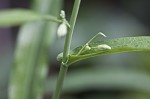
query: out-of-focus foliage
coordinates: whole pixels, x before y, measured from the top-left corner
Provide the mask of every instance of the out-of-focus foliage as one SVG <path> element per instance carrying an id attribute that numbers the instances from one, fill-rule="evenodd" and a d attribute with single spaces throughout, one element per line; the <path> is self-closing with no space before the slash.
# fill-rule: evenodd
<path id="1" fill-rule="evenodd" d="M 97 68 L 93 69 L 89 69 L 85 70 L 82 69 L 75 72 L 68 73 L 68 75 L 66 79 L 65 78 L 64 88 L 64 92 L 72 93 L 75 92 L 88 90 L 93 89 L 100 90 L 101 88 L 104 90 L 114 89 L 115 90 L 130 90 L 134 91 L 138 90 L 142 92 L 150 93 L 150 89 L 149 85 L 150 81 L 150 76 L 146 73 L 139 72 L 128 70 L 124 70 L 120 69 L 114 70 L 116 69 L 108 70 L 104 69 L 100 70 Z M 47 84 L 46 90 L 49 91 L 49 89 L 54 89 L 55 87 L 56 81 L 56 77 L 52 77 Z"/>
<path id="2" fill-rule="evenodd" d="M 7 30 L 1 29 L 0 31 L 4 31 L 6 33 L 0 33 L 0 46 L 1 44 L 0 49 L 0 99 L 7 99 L 8 84 L 9 80 L 11 67 L 12 63 L 12 55 L 13 53 L 12 48 L 13 50 L 12 46 L 13 42 L 12 44 L 12 39 L 10 35 L 11 32 Z"/>
<path id="3" fill-rule="evenodd" d="M 10 10 L 12 9 L 8 9 L 6 10 L 1 10 L 0 13 L 0 27 L 4 27 L 11 26 L 19 25 L 25 23 L 30 22 L 43 20 L 46 19 L 44 20 L 48 19 L 47 20 L 49 19 L 50 21 L 54 21 L 58 19 L 52 16 L 47 15 L 43 15 L 41 14 L 25 9 L 27 10 L 23 9 L 16 9 Z"/>
<path id="4" fill-rule="evenodd" d="M 51 43 L 51 38 L 53 38 L 55 37 L 51 35 L 56 31 L 57 25 L 56 23 L 47 22 L 39 21 L 41 22 L 37 22 L 26 24 L 25 25 L 21 27 L 18 38 L 17 43 L 17 45 L 15 53 L 14 65 L 12 73 L 10 82 L 10 86 L 9 91 L 10 91 L 9 95 L 9 99 L 42 99 L 44 93 L 43 92 L 43 88 L 47 74 L 49 57 L 48 54 L 49 47 Z M 34 0 L 34 4 L 35 4 L 33 7 L 34 11 L 35 11 L 42 14 L 46 14 L 50 13 L 53 15 L 58 16 L 59 14 L 62 2 L 61 0 L 54 0 L 48 1 L 50 0 L 44 0 L 40 1 L 38 0 Z M 43 8 L 44 6 L 48 6 L 44 9 Z M 54 8 L 56 10 L 51 10 Z M 53 6 L 54 4 L 55 6 L 55 7 Z M 42 5 L 45 4 L 47 5 Z"/>

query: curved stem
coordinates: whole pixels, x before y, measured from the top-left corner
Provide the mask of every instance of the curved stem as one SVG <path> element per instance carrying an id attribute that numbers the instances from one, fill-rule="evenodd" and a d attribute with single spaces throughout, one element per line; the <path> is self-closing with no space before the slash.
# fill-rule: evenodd
<path id="1" fill-rule="evenodd" d="M 75 0 L 74 6 L 70 21 L 70 27 L 66 36 L 65 44 L 63 53 L 63 57 L 60 70 L 57 83 L 55 91 L 53 97 L 53 99 L 59 99 L 61 92 L 63 84 L 64 79 L 67 72 L 68 66 L 66 66 L 66 62 L 67 64 L 70 48 L 70 47 L 72 36 L 74 29 L 74 28 L 76 21 L 78 13 L 81 0 Z"/>

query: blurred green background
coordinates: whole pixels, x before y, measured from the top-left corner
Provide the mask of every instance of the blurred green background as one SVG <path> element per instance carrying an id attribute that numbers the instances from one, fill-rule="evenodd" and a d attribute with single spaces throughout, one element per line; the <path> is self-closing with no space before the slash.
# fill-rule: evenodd
<path id="1" fill-rule="evenodd" d="M 149 61 L 150 52 L 132 52 L 128 53 L 122 53 L 109 55 L 87 59 L 76 63 L 70 66 L 69 71 L 65 80 L 64 85 L 63 94 L 61 99 L 149 99 L 150 95 L 150 59 Z M 77 21 L 73 37 L 71 48 L 74 48 L 85 43 L 98 32 L 102 32 L 108 36 L 106 39 L 109 39 L 121 37 L 149 35 L 150 29 L 150 0 L 82 0 L 82 1 Z M 7 99 L 8 95 L 8 86 L 10 77 L 10 73 L 13 67 L 13 62 L 17 36 L 19 27 L 13 27 L 9 28 L 0 28 L 0 99 Z M 60 63 L 56 61 L 56 58 L 59 53 L 63 51 L 64 38 L 55 37 L 54 42 L 52 46 L 49 51 L 50 62 L 49 67 L 49 71 L 47 77 L 47 81 L 45 85 L 45 94 L 43 95 L 43 99 L 47 99 L 51 98 L 52 92 L 54 90 L 56 79 L 59 69 Z M 33 0 L 0 0 L 0 9 L 13 8 L 29 8 Z M 69 20 L 72 9 L 74 0 L 65 0 L 63 9 L 66 11 L 67 18 Z"/>

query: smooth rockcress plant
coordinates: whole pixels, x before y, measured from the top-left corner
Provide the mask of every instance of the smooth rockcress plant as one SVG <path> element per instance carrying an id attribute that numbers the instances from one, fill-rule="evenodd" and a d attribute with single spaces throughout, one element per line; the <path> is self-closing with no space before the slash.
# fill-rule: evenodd
<path id="1" fill-rule="evenodd" d="M 96 56 L 100 56 L 102 55 L 116 53 L 120 52 L 139 51 L 150 51 L 150 38 L 149 36 L 137 37 L 128 37 L 115 39 L 103 41 L 104 40 L 96 41 L 97 42 L 93 41 L 99 36 L 107 37 L 106 36 L 106 35 L 100 32 L 97 34 L 86 43 L 85 45 L 81 46 L 78 47 L 72 50 L 70 50 L 70 46 L 73 32 L 75 24 L 77 17 L 78 12 L 81 0 L 75 0 L 75 2 L 73 10 L 71 17 L 70 22 L 68 23 L 65 18 L 65 12 L 63 11 L 62 10 L 60 16 L 62 20 L 62 23 L 58 26 L 57 34 L 60 38 L 61 37 L 66 35 L 65 46 L 64 44 L 64 49 L 63 53 L 60 53 L 57 58 L 58 61 L 61 61 L 61 66 L 59 74 L 57 83 L 56 88 L 54 92 L 53 99 L 59 99 L 61 92 L 63 84 L 63 82 L 69 66 L 74 63 L 81 60 Z"/>
<path id="2" fill-rule="evenodd" d="M 49 36 L 49 33 L 41 33 L 40 30 L 49 29 L 47 26 L 45 29 L 44 25 L 42 26 L 31 22 L 40 21 L 38 22 L 44 21 L 48 21 L 60 23 L 57 29 L 57 33 L 58 37 L 61 37 L 66 36 L 65 40 L 64 49 L 62 53 L 61 53 L 57 56 L 57 60 L 61 62 L 61 65 L 57 83 L 55 90 L 53 94 L 53 99 L 59 99 L 62 90 L 63 84 L 63 82 L 69 66 L 74 63 L 81 60 L 97 56 L 100 56 L 109 54 L 125 52 L 138 51 L 150 51 L 150 36 L 125 37 L 108 40 L 101 40 L 95 41 L 99 36 L 106 37 L 106 35 L 100 32 L 98 33 L 93 37 L 86 43 L 83 45 L 71 50 L 70 49 L 71 42 L 74 29 L 78 13 L 81 0 L 73 0 L 75 1 L 71 17 L 69 22 L 66 20 L 66 16 L 65 11 L 61 10 L 60 13 L 59 18 L 56 17 L 52 15 L 46 14 L 36 13 L 40 11 L 35 11 L 24 9 L 11 9 L 0 11 L 0 27 L 8 27 L 12 26 L 26 24 L 24 23 L 30 22 L 30 24 L 25 25 L 21 30 L 21 37 L 24 38 L 24 35 L 31 36 L 35 39 L 29 39 L 30 43 L 28 44 L 24 44 L 23 40 L 18 41 L 18 47 L 16 51 L 15 61 L 17 65 L 16 66 L 14 70 L 14 74 L 13 74 L 9 89 L 13 88 L 12 92 L 10 89 L 9 96 L 10 94 L 10 99 L 31 99 L 31 97 L 39 97 L 35 99 L 39 99 L 42 95 L 40 91 L 36 93 L 33 89 L 37 89 L 44 90 L 41 88 L 39 88 L 39 82 L 41 79 L 38 75 L 42 75 L 40 69 L 34 69 L 37 68 L 36 65 L 39 68 L 45 68 L 45 63 L 42 63 L 43 61 L 39 64 L 39 60 L 44 59 L 42 60 L 47 60 L 48 57 L 45 57 L 48 51 L 45 51 L 45 46 L 43 49 L 43 44 L 47 46 L 48 49 L 47 39 L 51 40 L 49 38 L 45 39 L 48 34 Z M 28 50 L 25 52 L 28 52 L 29 56 L 28 55 L 24 56 L 24 50 Z M 22 67 L 23 68 L 21 73 L 20 71 L 20 63 Z M 24 83 L 24 78 L 22 81 L 22 77 L 26 78 Z M 37 26 L 39 27 L 37 33 Z M 32 95 L 30 94 L 35 93 L 37 94 Z M 18 78 L 18 72 L 20 73 Z M 40 96 L 37 95 L 40 93 Z M 56 0 L 53 1 L 55 1 L 58 3 Z M 30 47 L 33 46 L 32 48 Z"/>

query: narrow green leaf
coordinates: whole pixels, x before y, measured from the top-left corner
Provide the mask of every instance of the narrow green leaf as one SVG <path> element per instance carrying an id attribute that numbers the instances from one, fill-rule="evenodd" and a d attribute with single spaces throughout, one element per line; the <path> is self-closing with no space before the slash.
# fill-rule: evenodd
<path id="1" fill-rule="evenodd" d="M 41 21 L 39 22 L 29 23 L 22 26 L 19 32 L 18 38 L 17 41 L 17 45 L 15 51 L 14 64 L 10 80 L 9 87 L 9 99 L 42 99 L 44 94 L 44 86 L 47 75 L 49 59 L 49 48 L 51 48 L 57 28 L 58 23 L 50 22 L 52 21 L 46 22 Z M 63 0 L 33 0 L 34 2 L 33 1 L 34 7 L 32 4 L 32 9 L 37 12 L 45 14 L 51 14 L 58 17 Z"/>
<path id="2" fill-rule="evenodd" d="M 68 65 L 69 65 L 77 61 L 92 57 L 97 56 L 99 56 L 107 54 L 118 53 L 122 52 L 139 51 L 150 51 L 150 36 L 141 36 L 137 37 L 131 37 L 119 38 L 106 41 L 100 41 L 92 43 L 89 46 L 92 48 L 89 50 L 87 50 L 83 53 L 79 55 L 76 54 L 81 50 L 82 46 L 76 48 L 70 52 L 70 56 L 69 58 Z M 97 46 L 102 44 L 106 44 L 110 46 L 111 48 L 110 50 L 98 49 L 94 48 Z M 62 53 L 58 55 L 57 60 L 61 60 L 62 58 Z"/>
<path id="3" fill-rule="evenodd" d="M 117 70 L 108 70 L 90 69 L 84 70 L 86 69 L 82 70 L 80 70 L 73 72 L 69 73 L 65 80 L 64 86 L 63 89 L 64 93 L 67 92 L 73 92 L 84 91 L 90 89 L 109 89 L 109 88 L 113 89 L 126 90 L 141 91 L 150 93 L 150 89 L 149 85 L 150 81 L 150 77 L 148 74 L 140 72 L 133 71 Z M 48 93 L 50 92 L 49 89 L 55 89 L 55 85 L 57 80 L 57 78 L 55 75 L 48 80 L 45 89 L 46 87 L 46 92 Z"/>
<path id="4" fill-rule="evenodd" d="M 61 21 L 56 18 L 56 17 L 48 15 L 43 15 L 39 13 L 34 12 L 30 10 L 24 9 L 16 9 L 10 10 L 12 9 L 8 9 L 6 10 L 1 10 L 0 13 L 0 27 L 4 27 L 18 25 L 29 22 L 43 20 L 44 20 L 59 21 L 57 22 Z"/>

